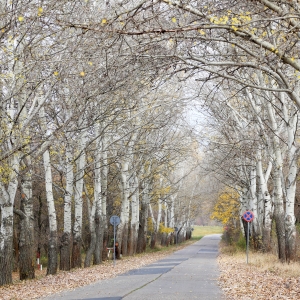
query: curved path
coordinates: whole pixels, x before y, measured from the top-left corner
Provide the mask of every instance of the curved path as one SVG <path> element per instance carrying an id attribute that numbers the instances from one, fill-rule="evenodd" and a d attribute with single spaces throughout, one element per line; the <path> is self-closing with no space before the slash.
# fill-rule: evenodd
<path id="1" fill-rule="evenodd" d="M 66 292 L 59 293 L 43 299 L 51 300 L 55 299 L 72 300 L 78 299 L 99 300 L 136 300 L 165 299 L 174 300 L 199 299 L 204 300 L 225 299 L 217 284 L 217 280 L 219 273 L 216 260 L 220 238 L 219 234 L 206 236 L 197 242 L 181 250 L 175 252 L 171 255 L 154 263 L 138 269 L 132 270 L 128 272 L 111 279 L 103 280 L 90 285 Z"/>

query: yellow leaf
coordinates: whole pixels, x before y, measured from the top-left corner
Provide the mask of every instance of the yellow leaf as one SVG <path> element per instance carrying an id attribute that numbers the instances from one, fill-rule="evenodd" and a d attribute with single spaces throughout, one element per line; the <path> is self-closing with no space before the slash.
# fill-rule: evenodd
<path id="1" fill-rule="evenodd" d="M 40 7 L 38 9 L 38 16 L 41 16 L 42 12 L 43 14 L 43 9 L 44 8 Z"/>
<path id="2" fill-rule="evenodd" d="M 90 60 L 88 63 L 91 67 L 93 64 Z"/>
<path id="3" fill-rule="evenodd" d="M 18 19 L 21 23 L 24 19 L 24 17 L 23 16 L 19 16 Z"/>
<path id="4" fill-rule="evenodd" d="M 205 31 L 201 30 L 203 29 L 198 29 L 198 31 L 201 35 L 205 35 L 206 34 Z"/>
<path id="5" fill-rule="evenodd" d="M 102 24 L 106 24 L 107 23 L 107 19 L 103 18 L 101 22 Z"/>
<path id="6" fill-rule="evenodd" d="M 80 72 L 80 76 L 83 76 L 81 77 L 85 76 L 85 72 L 81 71 L 83 72 Z"/>
<path id="7" fill-rule="evenodd" d="M 176 23 L 177 21 L 175 17 L 174 17 L 171 19 L 173 23 Z"/>
<path id="8" fill-rule="evenodd" d="M 53 74 L 56 76 L 59 74 L 56 70 Z"/>

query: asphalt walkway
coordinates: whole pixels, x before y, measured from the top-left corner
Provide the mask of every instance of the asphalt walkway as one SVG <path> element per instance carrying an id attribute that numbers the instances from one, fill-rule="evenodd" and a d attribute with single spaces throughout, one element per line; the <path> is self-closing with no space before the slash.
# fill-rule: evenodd
<path id="1" fill-rule="evenodd" d="M 59 293 L 43 299 L 46 300 L 60 299 L 67 300 L 83 299 L 92 300 L 141 300 L 164 299 L 181 300 L 185 299 L 217 300 L 225 298 L 217 284 L 217 280 L 219 272 L 216 260 L 220 238 L 219 234 L 206 236 L 199 241 L 181 250 L 175 252 L 169 256 L 152 264 L 128 272 L 111 279 L 103 280 L 84 287 L 78 288 L 72 291 Z"/>

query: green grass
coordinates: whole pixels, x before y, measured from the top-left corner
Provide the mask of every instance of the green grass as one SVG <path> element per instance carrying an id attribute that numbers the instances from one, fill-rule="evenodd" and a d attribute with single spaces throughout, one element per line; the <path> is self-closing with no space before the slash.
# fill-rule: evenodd
<path id="1" fill-rule="evenodd" d="M 223 233 L 223 227 L 219 226 L 200 226 L 194 225 L 193 227 L 194 229 L 192 233 L 192 238 L 195 239 L 200 238 L 206 235 L 213 234 L 218 234 Z"/>

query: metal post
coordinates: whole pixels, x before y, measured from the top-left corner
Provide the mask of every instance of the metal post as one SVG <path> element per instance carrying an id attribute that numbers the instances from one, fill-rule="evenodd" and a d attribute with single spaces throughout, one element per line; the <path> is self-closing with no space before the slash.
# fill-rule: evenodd
<path id="1" fill-rule="evenodd" d="M 116 260 L 116 256 L 115 241 L 116 240 L 115 231 L 116 225 L 114 221 L 114 266 L 115 268 Z"/>
<path id="2" fill-rule="evenodd" d="M 247 222 L 247 265 L 248 263 L 248 259 L 249 245 L 249 227 L 250 229 L 249 224 L 251 222 Z"/>

